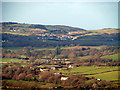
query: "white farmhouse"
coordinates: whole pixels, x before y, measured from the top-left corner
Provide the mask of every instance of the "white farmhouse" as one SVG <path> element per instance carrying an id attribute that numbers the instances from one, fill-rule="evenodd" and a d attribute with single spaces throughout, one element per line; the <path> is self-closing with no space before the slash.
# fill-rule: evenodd
<path id="1" fill-rule="evenodd" d="M 99 81 L 101 81 L 101 79 L 96 79 Z"/>
<path id="2" fill-rule="evenodd" d="M 71 65 L 69 65 L 68 68 L 73 68 L 73 66 Z"/>
<path id="3" fill-rule="evenodd" d="M 67 80 L 69 78 L 67 77 L 61 77 L 61 80 Z"/>
<path id="4" fill-rule="evenodd" d="M 40 68 L 40 71 L 43 72 L 44 72 L 44 70 Z"/>
<path id="5" fill-rule="evenodd" d="M 55 75 L 59 75 L 61 73 L 54 73 Z"/>
<path id="6" fill-rule="evenodd" d="M 55 67 L 51 67 L 52 70 L 55 70 Z"/>

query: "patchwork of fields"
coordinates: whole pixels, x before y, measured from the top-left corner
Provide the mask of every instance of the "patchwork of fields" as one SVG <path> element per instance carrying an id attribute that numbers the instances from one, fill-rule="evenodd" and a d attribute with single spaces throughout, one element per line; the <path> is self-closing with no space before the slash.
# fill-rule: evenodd
<path id="1" fill-rule="evenodd" d="M 64 74 L 70 74 L 74 75 L 79 74 L 79 75 L 81 74 L 86 76 L 87 77 L 91 77 L 98 78 L 104 80 L 111 81 L 115 81 L 119 80 L 118 77 L 120 77 L 118 73 L 120 73 L 119 69 L 118 71 L 118 66 L 82 66 L 78 67 L 75 67 L 71 69 L 67 70 L 64 70 L 62 69 L 58 71 L 56 71 L 60 73 L 60 72 Z M 2 63 L 13 62 L 19 62 L 23 61 L 21 59 L 11 58 L 3 58 L 2 61 Z M 116 54 L 103 56 L 100 58 L 110 58 L 116 61 L 118 61 L 118 60 L 120 57 L 120 53 Z M 55 50 L 55 48 L 44 48 L 34 47 L 34 50 Z M 6 47 L 5 49 L 15 50 L 18 49 L 23 49 L 23 47 Z M 71 49 L 75 47 L 73 47 L 60 47 L 63 49 Z M 79 58 L 83 58 L 81 59 L 85 58 L 89 58 L 89 56 L 84 56 L 82 57 L 77 57 Z M 22 55 L 21 54 L 21 58 L 26 58 L 26 56 Z M 93 47 L 91 48 L 100 49 L 100 47 L 99 47 Z M 53 65 L 48 65 L 48 67 L 50 67 Z M 42 67 L 42 66 L 43 65 L 39 66 Z M 54 64 L 53 66 L 55 66 Z"/>
<path id="2" fill-rule="evenodd" d="M 11 58 L 13 59 L 9 58 L 2 58 L 2 62 L 4 63 L 9 62 L 20 62 L 22 60 L 18 59 L 14 58 L 16 59 Z"/>
<path id="3" fill-rule="evenodd" d="M 118 78 L 119 76 L 120 71 L 112 71 L 110 72 L 100 73 L 93 75 L 85 75 L 88 77 L 93 77 L 98 78 L 103 80 L 112 81 L 116 81 L 120 79 Z"/>
<path id="4" fill-rule="evenodd" d="M 114 60 L 118 61 L 118 60 L 120 57 L 120 53 L 116 54 L 103 56 L 100 58 L 110 58 Z"/>
<path id="5" fill-rule="evenodd" d="M 79 66 L 81 67 L 77 67 L 70 69 L 72 70 L 61 70 L 57 72 L 59 72 L 73 74 L 81 74 L 86 76 L 87 77 L 93 77 L 105 80 L 112 81 L 118 80 L 118 71 L 119 73 L 118 68 L 117 66 L 113 67 L 114 66 L 110 67 L 106 66 L 107 67 L 101 66 Z"/>
<path id="6" fill-rule="evenodd" d="M 81 48 L 86 48 L 90 47 L 91 48 L 100 49 L 102 47 L 98 46 L 72 46 L 70 47 L 61 47 L 61 49 L 68 49 Z M 33 47 L 34 50 L 55 50 L 55 48 L 45 48 L 37 47 Z M 5 49 L 15 50 L 18 49 L 23 49 L 25 47 L 2 47 Z"/>

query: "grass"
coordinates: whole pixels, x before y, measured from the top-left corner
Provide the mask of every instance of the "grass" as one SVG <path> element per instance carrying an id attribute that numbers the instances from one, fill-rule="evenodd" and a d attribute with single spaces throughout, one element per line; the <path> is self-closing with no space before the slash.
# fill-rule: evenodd
<path id="1" fill-rule="evenodd" d="M 26 81 L 22 81 L 10 80 L 6 80 L 9 81 L 16 82 L 27 83 L 34 83 L 36 82 Z"/>
<path id="2" fill-rule="evenodd" d="M 15 50 L 19 49 L 23 49 L 25 47 L 2 47 L 5 49 Z"/>
<path id="3" fill-rule="evenodd" d="M 103 73 L 92 75 L 87 75 L 87 77 L 93 77 L 98 78 L 103 80 L 112 81 L 118 80 L 118 72 L 120 72 L 120 71 L 114 71 L 110 72 Z"/>
<path id="4" fill-rule="evenodd" d="M 72 46 L 68 47 L 61 47 L 61 49 L 68 49 L 81 48 L 91 48 L 100 49 L 100 46 Z M 51 48 L 47 48 L 37 47 L 33 47 L 34 50 L 55 50 L 57 48 L 55 47 Z M 23 49 L 25 47 L 2 47 L 5 49 L 15 50 L 19 49 Z"/>
<path id="5" fill-rule="evenodd" d="M 33 84 L 37 87 L 42 88 L 46 88 L 56 86 L 55 84 L 51 83 L 40 82 L 28 81 L 20 81 L 12 80 L 6 80 L 11 82 L 9 83 L 15 82 L 19 82 L 19 84 L 24 83 L 28 84 L 31 85 L 29 84 L 33 85 Z M 60 84 L 56 85 L 59 86 L 59 85 Z M 18 88 L 17 87 L 17 89 L 18 89 Z"/>
<path id="6" fill-rule="evenodd" d="M 37 47 L 33 47 L 34 50 L 55 50 L 55 48 L 45 48 Z M 25 47 L 2 47 L 5 49 L 15 50 L 19 49 L 23 49 Z"/>
<path id="7" fill-rule="evenodd" d="M 46 67 L 50 67 L 57 66 L 59 65 L 41 65 L 36 67 L 42 67 L 40 68 Z"/>
<path id="8" fill-rule="evenodd" d="M 118 67 L 101 67 L 101 68 L 90 71 L 88 71 L 81 74 L 94 74 L 101 73 L 105 72 L 118 70 Z"/>
<path id="9" fill-rule="evenodd" d="M 34 47 L 34 50 L 55 50 L 55 48 L 44 48 L 38 47 Z"/>
<path id="10" fill-rule="evenodd" d="M 111 67 L 105 66 L 107 67 L 103 66 L 79 66 L 81 67 L 76 67 L 69 70 L 60 70 L 57 72 L 61 73 L 59 72 L 73 74 L 73 75 L 76 74 L 80 74 L 84 75 L 88 77 L 92 77 L 99 78 L 104 80 L 115 81 L 113 80 L 118 80 L 118 73 L 117 75 L 118 71 L 117 72 L 118 68 L 117 66 Z M 115 77 L 114 75 L 115 72 Z M 108 74 L 108 78 L 107 76 Z M 91 74 L 93 75 L 90 75 Z"/>
<path id="11" fill-rule="evenodd" d="M 2 58 L 2 62 L 20 62 L 21 60 L 20 59 L 16 59 L 15 57 L 15 59 L 11 58 L 13 59 L 9 58 Z"/>
<path id="12" fill-rule="evenodd" d="M 114 60 L 118 61 L 118 60 L 120 57 L 120 53 L 116 54 L 103 56 L 100 58 L 110 58 Z"/>
<path id="13" fill-rule="evenodd" d="M 85 56 L 81 57 L 81 56 L 77 58 L 85 59 L 83 58 L 89 58 L 89 56 Z"/>
<path id="14" fill-rule="evenodd" d="M 82 66 L 78 67 L 75 67 L 69 70 L 61 70 L 57 72 L 68 73 L 73 74 L 86 72 L 89 71 L 100 68 L 101 67 L 93 66 Z"/>
<path id="15" fill-rule="evenodd" d="M 17 33 L 9 32 L 3 32 L 1 33 L 6 33 L 18 35 L 29 36 L 30 34 L 21 33 Z"/>
<path id="16" fill-rule="evenodd" d="M 99 50 L 101 48 L 99 46 L 95 46 L 94 48 Z"/>
<path id="17" fill-rule="evenodd" d="M 21 58 L 26 58 L 26 56 L 25 55 L 21 55 Z"/>

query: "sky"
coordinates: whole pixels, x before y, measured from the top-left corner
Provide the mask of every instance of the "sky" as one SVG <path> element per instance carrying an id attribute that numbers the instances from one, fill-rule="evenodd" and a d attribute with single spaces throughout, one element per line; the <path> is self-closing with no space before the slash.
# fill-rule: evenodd
<path id="1" fill-rule="evenodd" d="M 118 28 L 118 3 L 116 2 L 2 2 L 2 21 L 5 22 L 15 22 L 31 24 L 35 24 L 52 25 L 64 25 L 76 27 L 82 28 L 88 30 L 94 30 L 106 28 Z"/>

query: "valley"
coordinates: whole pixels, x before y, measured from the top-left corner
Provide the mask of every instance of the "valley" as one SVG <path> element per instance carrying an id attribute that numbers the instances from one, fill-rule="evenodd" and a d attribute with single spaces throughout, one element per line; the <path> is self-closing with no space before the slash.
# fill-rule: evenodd
<path id="1" fill-rule="evenodd" d="M 120 50 L 119 41 L 119 29 L 109 28 L 98 30 L 85 30 L 85 29 L 68 26 L 60 25 L 48 25 L 34 24 L 30 24 L 10 22 L 3 22 L 2 25 L 2 49 L 1 47 L 2 53 L 2 60 L 0 63 L 2 70 L 0 73 L 2 74 L 2 84 L 3 82 L 2 88 L 7 89 L 25 89 L 25 87 L 28 89 L 39 89 L 43 88 L 52 89 L 61 88 L 59 89 L 71 88 L 75 89 L 76 88 L 82 88 L 80 89 L 87 88 L 85 89 L 96 88 L 104 89 L 109 88 L 116 88 L 120 85 L 119 74 L 119 68 L 120 64 L 119 59 Z"/>

